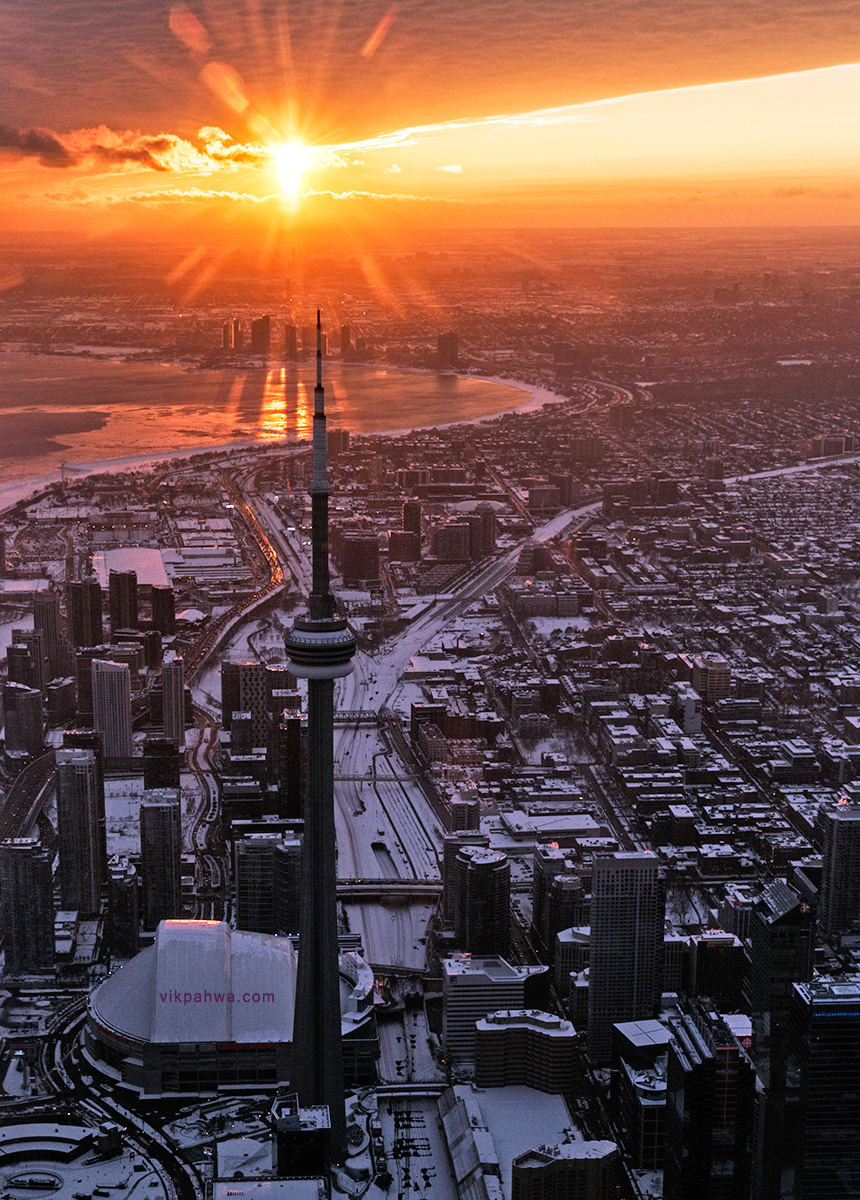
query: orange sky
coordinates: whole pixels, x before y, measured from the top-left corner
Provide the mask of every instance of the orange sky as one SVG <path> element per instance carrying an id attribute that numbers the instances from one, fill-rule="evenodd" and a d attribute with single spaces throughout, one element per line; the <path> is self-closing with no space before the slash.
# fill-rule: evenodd
<path id="1" fill-rule="evenodd" d="M 0 179 L 0 217 L 6 230 L 54 230 L 81 233 L 204 234 L 237 244 L 250 235 L 281 236 L 293 230 L 335 225 L 360 237 L 388 229 L 573 225 L 851 224 L 860 222 L 860 67 L 834 38 L 852 9 L 838 3 L 768 4 L 755 0 L 717 5 L 687 0 L 516 3 L 480 0 L 468 9 L 447 0 L 399 4 L 211 0 L 169 8 L 143 0 L 90 0 L 71 6 L 60 0 L 6 0 L 0 15 Z M 307 146 L 306 170 L 290 151 L 290 168 L 277 172 L 284 142 Z"/>

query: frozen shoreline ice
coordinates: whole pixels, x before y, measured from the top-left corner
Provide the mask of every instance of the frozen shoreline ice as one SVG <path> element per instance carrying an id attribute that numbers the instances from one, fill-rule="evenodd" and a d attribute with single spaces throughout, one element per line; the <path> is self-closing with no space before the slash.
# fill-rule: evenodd
<path id="1" fill-rule="evenodd" d="M 268 448 L 274 450 L 280 448 L 260 439 L 245 439 L 214 445 L 210 442 L 203 445 L 151 452 L 81 463 L 66 463 L 67 467 L 74 469 L 75 480 L 96 474 L 119 472 L 131 468 L 146 468 L 171 459 L 192 457 L 199 454 L 220 452 L 233 449 Z M 507 414 L 533 412 L 549 403 L 569 399 L 547 389 L 534 386 L 523 381 L 497 376 L 478 376 L 468 375 L 463 378 L 498 384 L 528 393 L 528 399 L 518 406 L 493 414 L 419 427 L 405 427 L 368 433 L 361 436 L 374 437 L 402 436 L 421 428 L 449 428 L 453 426 L 479 424 L 496 420 Z M 60 470 L 16 479 L 0 485 L 0 512 L 61 479 Z M 405 368 L 406 373 L 427 373 L 414 368 Z"/>

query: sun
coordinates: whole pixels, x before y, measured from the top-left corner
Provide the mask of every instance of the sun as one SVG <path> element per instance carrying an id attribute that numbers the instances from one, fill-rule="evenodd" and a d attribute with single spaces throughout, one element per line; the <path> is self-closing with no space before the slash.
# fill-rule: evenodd
<path id="1" fill-rule="evenodd" d="M 290 142 L 277 146 L 272 150 L 280 186 L 285 196 L 293 198 L 298 194 L 303 174 L 311 162 L 311 154 L 309 148 L 297 142 Z"/>

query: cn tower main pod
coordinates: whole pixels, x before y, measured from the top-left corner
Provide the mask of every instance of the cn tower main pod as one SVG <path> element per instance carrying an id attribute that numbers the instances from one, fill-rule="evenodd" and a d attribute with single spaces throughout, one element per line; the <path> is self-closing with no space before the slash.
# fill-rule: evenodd
<path id="1" fill-rule="evenodd" d="M 330 1157 L 341 1162 L 346 1148 L 346 1126 L 340 1018 L 334 800 L 334 680 L 352 673 L 356 642 L 344 618 L 335 616 L 334 598 L 330 590 L 327 461 L 320 316 L 317 312 L 317 366 L 312 437 L 313 475 L 309 490 L 312 509 L 312 585 L 307 614 L 297 618 L 284 643 L 293 675 L 308 680 L 308 783 L 305 803 L 300 928 L 293 1045 L 297 1048 L 293 1084 L 302 1106 L 328 1104 L 331 1123 Z"/>

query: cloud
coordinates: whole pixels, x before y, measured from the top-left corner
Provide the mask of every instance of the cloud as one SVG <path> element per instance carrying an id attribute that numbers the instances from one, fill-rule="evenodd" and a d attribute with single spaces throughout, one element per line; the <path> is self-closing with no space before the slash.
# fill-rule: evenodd
<path id="1" fill-rule="evenodd" d="M 55 133 L 42 129 L 18 129 L 5 125 L 0 125 L 0 152 L 16 158 L 34 157 L 41 165 L 52 168 L 67 168 L 75 165 L 75 160 Z"/>
<path id="2" fill-rule="evenodd" d="M 411 126 L 363 139 L 327 146 L 330 151 L 375 150 L 420 144 L 441 133 L 492 128 L 508 129 L 579 123 L 590 123 L 602 119 L 589 110 L 606 105 L 619 104 L 633 97 L 614 97 L 609 99 L 515 113 L 501 113 L 479 118 L 458 118 L 427 124 Z"/>
<path id="3" fill-rule="evenodd" d="M 203 152 L 211 163 L 226 166 L 253 166 L 266 164 L 271 161 L 271 150 L 264 145 L 251 143 L 246 144 L 234 142 L 224 130 L 213 126 L 206 126 L 198 130 L 198 138 L 203 142 Z"/>
<path id="4" fill-rule="evenodd" d="M 455 174 L 460 174 L 464 171 L 462 165 L 458 164 L 450 164 L 437 167 L 438 171 Z"/>
<path id="5" fill-rule="evenodd" d="M 0 151 L 17 158 L 32 157 L 47 167 L 68 169 L 101 166 L 121 168 L 135 166 L 159 172 L 214 172 L 219 170 L 268 165 L 271 161 L 271 147 L 257 143 L 237 143 L 223 130 L 215 126 L 204 126 L 198 131 L 199 146 L 174 134 L 146 134 L 139 131 L 115 131 L 104 125 L 61 134 L 43 129 L 18 129 L 3 124 L 0 128 Z"/>
<path id="6" fill-rule="evenodd" d="M 206 159 L 191 144 L 172 134 L 145 134 L 138 131 L 115 131 L 103 125 L 93 128 L 76 130 L 62 137 L 63 144 L 74 158 L 74 166 L 138 166 L 161 172 L 188 169 L 203 169 Z"/>
<path id="7" fill-rule="evenodd" d="M 402 173 L 402 168 L 395 163 L 393 163 L 386 169 L 385 173 L 396 174 Z"/>
<path id="8" fill-rule="evenodd" d="M 695 84 L 633 92 L 597 99 L 519 112 L 504 112 L 476 118 L 455 118 L 437 122 L 409 126 L 367 138 L 330 145 L 327 149 L 334 152 L 383 150 L 426 143 L 435 139 L 437 135 L 465 131 L 527 129 L 601 122 L 620 119 L 617 110 L 621 110 L 625 121 L 640 115 L 628 111 L 631 104 L 639 101 L 659 103 L 665 100 L 674 102 L 676 97 L 725 96 L 735 103 L 741 103 L 731 94 L 750 87 L 768 88 L 785 83 L 800 86 L 805 83 L 812 87 L 851 79 L 860 64 L 849 63 L 829 67 L 746 77 L 702 84 Z"/>
<path id="9" fill-rule="evenodd" d="M 56 91 L 41 80 L 32 72 L 22 68 L 13 68 L 7 73 L 6 80 L 14 88 L 45 96 L 56 96 Z"/>
<path id="10" fill-rule="evenodd" d="M 845 201 L 855 199 L 858 193 L 854 190 L 848 189 L 827 189 L 799 186 L 786 186 L 775 188 L 771 193 L 772 197 L 779 199 L 794 199 L 803 197 L 833 201 Z"/>
<path id="11" fill-rule="evenodd" d="M 78 189 L 47 194 L 46 199 L 55 203 L 74 207 L 111 208 L 124 205 L 155 207 L 176 204 L 223 202 L 257 207 L 273 203 L 283 206 L 286 201 L 283 193 L 261 194 L 216 189 L 172 187 L 108 193 Z M 360 200 L 440 204 L 463 204 L 462 200 L 443 197 L 398 193 L 383 193 L 361 190 L 336 191 L 328 190 L 309 190 L 298 195 L 297 201 L 312 197 L 319 197 L 337 201 Z"/>
<path id="12" fill-rule="evenodd" d="M 460 204 L 465 202 L 463 201 L 446 197 L 425 196 L 401 193 L 381 193 L 359 190 L 340 192 L 321 190 L 310 190 L 300 194 L 299 199 L 306 196 L 328 197 L 335 200 L 368 199 L 374 200 L 442 204 Z"/>
<path id="13" fill-rule="evenodd" d="M 279 194 L 260 195 L 224 190 L 194 188 L 168 188 L 119 193 L 96 193 L 79 190 L 69 192 L 48 194 L 47 199 L 57 203 L 87 207 L 111 207 L 124 204 L 156 206 L 177 203 L 202 202 L 214 201 L 258 205 L 274 202 L 283 203 L 284 197 Z"/>

